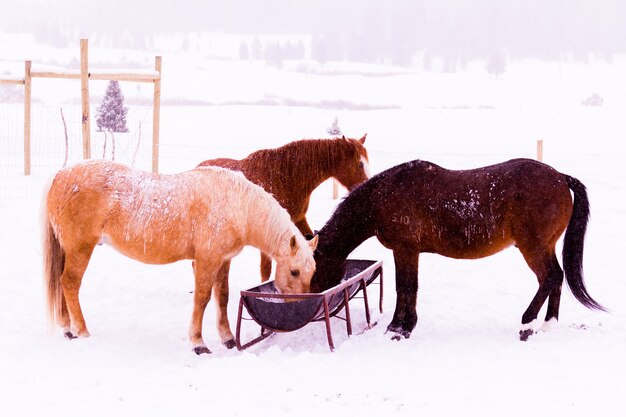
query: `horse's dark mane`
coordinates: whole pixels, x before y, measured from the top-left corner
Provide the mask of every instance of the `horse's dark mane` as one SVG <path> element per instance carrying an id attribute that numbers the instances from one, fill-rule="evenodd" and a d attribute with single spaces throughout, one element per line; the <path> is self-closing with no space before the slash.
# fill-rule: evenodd
<path id="1" fill-rule="evenodd" d="M 344 258 L 365 240 L 375 235 L 374 219 L 376 206 L 379 201 L 371 201 L 374 195 L 378 200 L 384 199 L 386 194 L 391 191 L 386 188 L 383 183 L 391 176 L 401 175 L 405 171 L 421 161 L 412 161 L 395 166 L 374 176 L 367 181 L 359 185 L 346 196 L 336 208 L 331 217 L 319 232 L 321 238 L 318 248 L 321 252 L 326 248 L 336 256 Z"/>
<path id="2" fill-rule="evenodd" d="M 375 194 L 374 190 L 380 187 L 381 173 L 373 177 L 369 180 L 359 185 L 346 196 L 336 208 L 331 217 L 319 231 L 320 239 L 318 250 L 323 257 L 329 256 L 344 259 L 358 246 L 367 239 L 375 235 L 375 212 L 376 202 L 371 200 L 371 196 Z"/>
<path id="3" fill-rule="evenodd" d="M 246 162 L 252 166 L 279 166 L 284 173 L 295 183 L 302 184 L 308 183 L 310 177 L 317 177 L 321 174 L 326 174 L 337 165 L 336 161 L 348 161 L 353 158 L 355 164 L 358 164 L 361 154 L 367 155 L 365 148 L 358 140 L 342 138 L 335 139 L 306 139 L 295 141 L 274 149 L 264 149 L 253 152 L 245 158 Z"/>
<path id="4" fill-rule="evenodd" d="M 320 292 L 338 284 L 343 275 L 346 260 L 349 254 L 364 241 L 375 234 L 375 222 L 372 215 L 372 204 L 367 200 L 368 191 L 371 187 L 370 179 L 353 190 L 337 207 L 330 219 L 317 233 L 319 237 L 319 242 L 314 254 L 315 260 L 317 264 L 315 273 L 311 282 L 311 291 Z"/>
<path id="5" fill-rule="evenodd" d="M 315 254 L 318 270 L 314 276 L 312 283 L 312 289 L 319 291 L 337 285 L 342 275 L 342 266 L 351 252 L 367 239 L 377 235 L 377 227 L 380 223 L 379 213 L 390 193 L 395 192 L 387 184 L 395 177 L 407 177 L 407 170 L 422 169 L 430 169 L 436 165 L 419 160 L 415 160 L 392 167 L 374 176 L 351 191 L 336 208 L 331 217 L 323 227 L 317 232 L 320 237 Z"/>

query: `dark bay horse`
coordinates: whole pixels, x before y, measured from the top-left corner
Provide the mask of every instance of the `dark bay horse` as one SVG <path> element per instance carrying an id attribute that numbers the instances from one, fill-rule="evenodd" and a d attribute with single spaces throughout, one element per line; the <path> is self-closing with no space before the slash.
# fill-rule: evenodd
<path id="1" fill-rule="evenodd" d="M 189 336 L 195 353 L 210 353 L 202 338 L 202 325 L 204 313 L 213 291 L 216 295 L 218 311 L 217 318 L 218 332 L 223 343 L 229 348 L 235 345 L 226 314 L 230 260 L 240 252 L 245 245 L 252 245 L 271 255 L 277 262 L 276 285 L 280 292 L 289 293 L 307 292 L 314 269 L 313 250 L 316 242 L 307 242 L 292 222 L 288 214 L 271 195 L 239 174 L 222 168 L 206 167 L 172 175 L 160 175 L 136 170 L 118 163 L 103 161 L 89 161 L 58 171 L 46 193 L 44 216 L 44 269 L 50 319 L 59 323 L 68 338 L 89 336 L 78 298 L 81 282 L 95 246 L 100 242 L 106 242 L 128 257 L 148 264 L 164 264 L 191 258 L 195 280 L 194 303 Z"/>
<path id="2" fill-rule="evenodd" d="M 346 139 L 345 137 L 332 139 L 308 139 L 296 141 L 274 149 L 264 149 L 253 152 L 241 160 L 222 158 L 203 161 L 199 166 L 219 166 L 242 172 L 247 179 L 259 185 L 274 196 L 289 213 L 291 218 L 302 234 L 313 234 L 305 216 L 308 209 L 311 194 L 323 181 L 333 177 L 349 190 L 369 178 L 368 155 L 364 146 L 366 135 L 359 139 Z M 271 273 L 271 260 L 266 254 L 261 253 L 261 276 L 263 281 L 267 280 Z"/>
<path id="3" fill-rule="evenodd" d="M 311 282 L 312 291 L 320 291 L 337 285 L 342 275 L 345 258 L 368 237 L 376 236 L 383 246 L 392 250 L 395 264 L 397 300 L 393 319 L 386 330 L 395 334 L 394 339 L 409 337 L 417 322 L 418 262 L 420 252 L 435 253 L 458 259 L 475 259 L 492 255 L 512 245 L 519 249 L 529 267 L 537 276 L 539 288 L 522 317 L 520 339 L 525 341 L 533 332 L 534 323 L 542 305 L 549 298 L 545 325 L 558 320 L 563 275 L 575 298 L 587 308 L 605 310 L 588 293 L 583 280 L 582 269 L 584 238 L 589 215 L 589 204 L 585 187 L 581 182 L 542 163 L 526 159 L 516 159 L 504 163 L 471 170 L 448 170 L 429 162 L 417 160 L 393 167 L 375 176 L 352 191 L 339 205 L 330 219 L 319 232 L 319 243 L 315 253 L 316 271 Z M 558 263 L 555 246 L 559 238 L 566 229 L 563 247 L 563 271 Z"/>

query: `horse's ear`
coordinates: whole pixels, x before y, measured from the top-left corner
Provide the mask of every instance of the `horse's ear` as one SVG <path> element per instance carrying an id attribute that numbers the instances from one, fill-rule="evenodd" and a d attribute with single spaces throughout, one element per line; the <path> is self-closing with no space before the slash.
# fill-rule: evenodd
<path id="1" fill-rule="evenodd" d="M 308 243 L 311 249 L 311 250 L 315 251 L 315 250 L 317 247 L 319 239 L 319 235 L 317 233 Z"/>
<path id="2" fill-rule="evenodd" d="M 366 139 L 367 133 L 365 133 L 362 138 L 359 139 L 359 142 L 362 144 L 364 144 Z"/>
<path id="3" fill-rule="evenodd" d="M 294 235 L 293 234 L 290 240 L 290 247 L 292 256 L 294 255 L 298 252 L 299 248 L 297 244 L 296 236 Z"/>

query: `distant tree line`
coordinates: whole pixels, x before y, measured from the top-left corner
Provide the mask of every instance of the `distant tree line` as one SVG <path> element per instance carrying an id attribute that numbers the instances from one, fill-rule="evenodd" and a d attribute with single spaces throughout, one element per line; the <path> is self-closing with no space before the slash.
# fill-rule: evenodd
<path id="1" fill-rule="evenodd" d="M 280 66 L 284 60 L 301 60 L 306 58 L 306 47 L 302 41 L 269 41 L 263 44 L 257 36 L 250 42 L 246 41 L 242 41 L 239 46 L 238 55 L 241 60 L 264 60 L 271 64 Z"/>
<path id="2" fill-rule="evenodd" d="M 425 68 L 435 59 L 442 61 L 445 70 L 453 71 L 476 59 L 488 60 L 505 50 L 508 59 L 537 58 L 547 60 L 585 61 L 593 56 L 611 60 L 615 54 L 626 54 L 626 2 L 619 0 L 574 1 L 568 0 L 509 0 L 482 2 L 459 0 L 317 0 L 313 2 L 274 0 L 255 1 L 245 0 L 182 0 L 175 2 L 164 0 L 110 0 L 106 2 L 88 2 L 88 8 L 83 0 L 45 1 L 25 0 L 11 3 L 11 13 L 0 13 L 0 28 L 4 31 L 34 33 L 40 41 L 56 46 L 74 45 L 78 37 L 86 36 L 106 46 L 132 48 L 150 47 L 157 35 L 213 32 L 285 35 L 309 35 L 311 40 L 304 53 L 300 44 L 278 43 L 262 45 L 262 51 L 251 43 L 240 45 L 239 57 L 253 59 L 259 54 L 272 63 L 306 54 L 318 61 L 340 60 L 411 65 L 417 55 L 422 58 Z"/>

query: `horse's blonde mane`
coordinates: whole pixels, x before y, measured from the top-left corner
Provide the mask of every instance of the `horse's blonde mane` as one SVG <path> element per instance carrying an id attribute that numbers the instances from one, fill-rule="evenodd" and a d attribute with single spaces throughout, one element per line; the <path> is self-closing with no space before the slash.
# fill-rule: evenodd
<path id="1" fill-rule="evenodd" d="M 248 180 L 242 173 L 219 167 L 213 166 L 200 166 L 196 170 L 212 171 L 219 176 L 225 181 L 229 182 L 229 189 L 233 191 L 238 197 L 238 202 L 242 207 L 247 216 L 249 224 L 252 219 L 257 222 L 262 221 L 262 230 L 259 234 L 263 237 L 264 242 L 268 247 L 262 249 L 271 254 L 278 254 L 281 248 L 281 244 L 292 235 L 300 236 L 300 233 L 292 222 L 289 214 L 278 202 L 274 197 L 260 186 Z"/>

